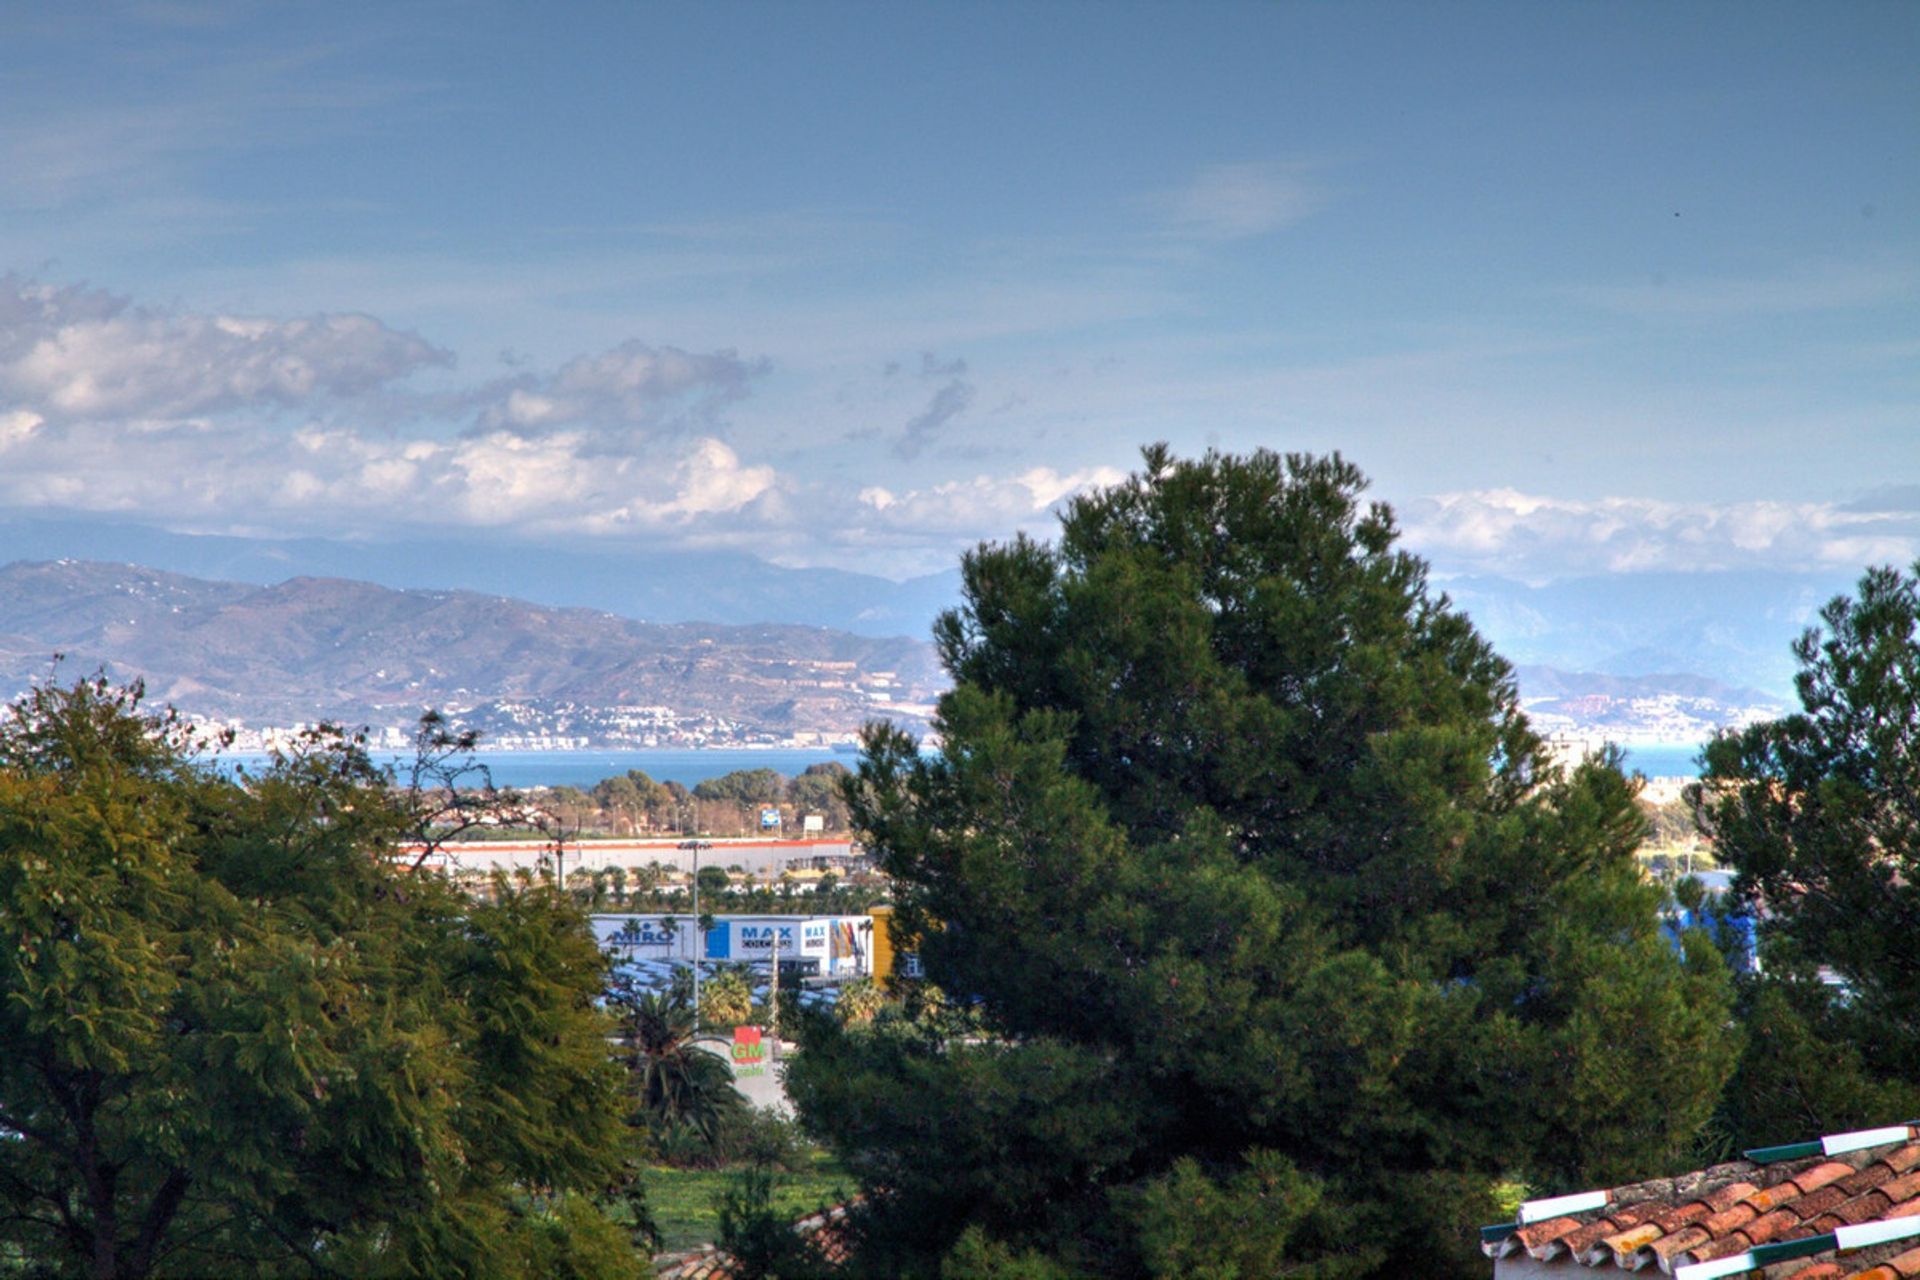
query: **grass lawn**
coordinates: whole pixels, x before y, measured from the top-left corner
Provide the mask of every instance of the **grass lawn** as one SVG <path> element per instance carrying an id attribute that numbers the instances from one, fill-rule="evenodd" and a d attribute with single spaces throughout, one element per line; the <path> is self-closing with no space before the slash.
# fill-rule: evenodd
<path id="1" fill-rule="evenodd" d="M 718 1227 L 717 1200 L 735 1174 L 728 1170 L 686 1170 L 654 1165 L 648 1169 L 644 1180 L 648 1204 L 661 1233 L 663 1251 L 685 1250 L 714 1240 Z M 839 1203 L 849 1197 L 855 1189 L 852 1178 L 824 1152 L 814 1152 L 807 1168 L 801 1172 L 776 1174 L 774 1201 L 776 1209 L 797 1219 L 824 1205 Z"/>

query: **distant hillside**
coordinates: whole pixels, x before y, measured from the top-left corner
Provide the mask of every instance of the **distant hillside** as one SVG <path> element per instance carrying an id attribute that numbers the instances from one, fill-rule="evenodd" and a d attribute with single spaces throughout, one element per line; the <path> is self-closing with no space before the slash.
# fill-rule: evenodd
<path id="1" fill-rule="evenodd" d="M 1789 698 L 1796 664 L 1790 646 L 1832 596 L 1852 591 L 1858 570 L 1823 575 L 1758 572 L 1665 573 L 1643 572 L 1569 579 L 1538 586 L 1492 577 L 1453 578 L 1438 582 L 1504 656 L 1514 663 L 1617 676 L 1671 678 L 1664 673 L 1698 673 L 1731 687 L 1759 690 L 1776 701 Z"/>
<path id="2" fill-rule="evenodd" d="M 143 677 L 154 695 L 191 713 L 263 727 L 327 720 L 403 728 L 427 706 L 453 710 L 497 744 L 559 738 L 583 745 L 755 740 L 809 733 L 848 736 L 869 718 L 888 716 L 918 727 L 945 679 L 928 644 L 797 625 L 640 622 L 597 610 L 549 607 L 470 591 L 402 590 L 340 578 L 301 576 L 269 585 L 209 580 L 129 565 L 65 560 L 0 567 L 0 694 L 10 695 L 46 674 L 57 651 L 67 678 L 103 667 L 118 678 Z M 1648 674 L 1569 669 L 1566 665 L 1523 661 L 1516 671 L 1526 709 L 1543 732 L 1692 742 L 1720 726 L 1778 714 L 1785 700 L 1769 691 L 1682 670 Z M 1497 596 L 1482 589 L 1474 599 L 1483 608 Z M 1602 618 L 1591 625 L 1603 633 L 1618 621 Z"/>
<path id="3" fill-rule="evenodd" d="M 565 547 L 491 542 L 485 534 L 422 536 L 402 528 L 369 531 L 367 539 L 247 537 L 185 534 L 135 523 L 17 516 L 0 519 L 0 562 L 64 558 L 137 563 L 201 579 L 266 586 L 297 577 L 344 578 L 395 588 L 477 592 L 552 607 L 602 610 L 629 619 L 745 625 L 771 622 L 830 628 L 869 636 L 927 638 L 934 615 L 959 601 L 957 569 L 901 581 L 834 568 L 790 568 L 742 551 L 662 551 L 588 543 Z M 1506 658 L 1517 663 L 1623 676 L 1684 672 L 1786 698 L 1795 666 L 1789 646 L 1829 597 L 1853 589 L 1858 567 L 1822 574 L 1749 571 L 1617 573 L 1533 585 L 1493 576 L 1449 576 L 1436 564 L 1437 580 Z"/>
<path id="4" fill-rule="evenodd" d="M 647 624 L 596 611 L 551 608 L 465 591 L 399 591 L 363 582 L 303 576 L 269 586 L 209 581 L 121 564 L 61 561 L 11 564 L 0 570 L 0 691 L 13 692 L 46 675 L 53 652 L 64 653 L 64 676 L 104 667 L 117 678 L 144 677 L 153 695 L 195 713 L 279 726 L 325 718 L 378 725 L 409 723 L 424 706 L 469 708 L 488 727 L 600 737 L 588 708 L 663 708 L 726 733 L 852 732 L 867 718 L 928 702 L 942 681 L 930 646 L 916 640 L 870 638 L 820 628 L 786 625 Z"/>
<path id="5" fill-rule="evenodd" d="M 1686 673 L 1621 676 L 1591 672 L 1571 672 L 1548 666 L 1525 665 L 1515 668 L 1523 705 L 1535 727 L 1541 733 L 1671 743 L 1699 743 L 1719 729 L 1776 717 L 1786 709 L 1782 701 L 1760 690 L 1730 686 L 1710 678 Z"/>
<path id="6" fill-rule="evenodd" d="M 831 568 L 786 568 L 738 551 L 659 551 L 489 543 L 482 534 L 457 542 L 429 537 L 402 537 L 387 541 L 304 538 L 283 539 L 184 534 L 137 524 L 39 518 L 0 519 L 0 561 L 73 559 L 134 563 L 193 577 L 265 586 L 297 577 L 330 577 L 372 582 L 392 588 L 477 591 L 551 607 L 589 608 L 652 622 L 703 622 L 743 625 L 770 621 L 831 628 L 868 636 L 927 638 L 934 615 L 958 601 L 958 569 L 903 581 Z"/>
<path id="7" fill-rule="evenodd" d="M 1664 673 L 1625 677 L 1601 672 L 1573 672 L 1550 666 L 1527 665 L 1516 668 L 1516 674 L 1526 697 L 1534 699 L 1604 697 L 1619 699 L 1659 697 L 1681 697 L 1718 702 L 1733 706 L 1781 706 L 1781 700 L 1765 691 L 1728 685 L 1712 678 L 1688 673 Z"/>

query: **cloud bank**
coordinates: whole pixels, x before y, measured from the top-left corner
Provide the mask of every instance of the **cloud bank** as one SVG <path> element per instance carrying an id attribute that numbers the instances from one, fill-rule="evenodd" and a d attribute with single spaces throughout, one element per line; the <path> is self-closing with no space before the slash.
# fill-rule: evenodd
<path id="1" fill-rule="evenodd" d="M 808 447 L 802 430 L 779 433 L 772 451 L 735 441 L 728 413 L 771 382 L 771 362 L 726 348 L 703 351 L 639 338 L 459 387 L 448 350 L 370 315 L 349 312 L 290 317 L 238 316 L 135 303 L 99 289 L 0 276 L 0 513 L 109 514 L 191 531 L 266 534 L 486 530 L 512 537 L 632 543 L 654 549 L 731 546 L 783 562 L 909 574 L 949 567 L 966 546 L 1024 531 L 1050 537 L 1061 501 L 1124 477 L 1115 466 L 1032 466 L 1030 449 L 1010 449 L 1007 469 L 911 486 L 887 480 L 886 458 L 957 457 L 944 438 L 977 400 L 966 360 L 923 353 L 909 385 L 917 409 L 867 463 L 786 470 Z M 1458 491 L 1397 502 L 1408 544 L 1444 574 L 1487 573 L 1533 581 L 1646 571 L 1842 570 L 1920 557 L 1920 491 L 1895 472 L 1847 502 L 1667 502 L 1628 496 L 1575 500 L 1505 489 Z"/>
<path id="2" fill-rule="evenodd" d="M 727 350 L 701 352 L 637 339 L 464 389 L 421 391 L 408 384 L 415 374 L 452 368 L 451 353 L 365 314 L 327 314 L 291 319 L 232 316 L 145 305 L 83 286 L 52 286 L 10 275 L 0 279 L 0 510 L 120 515 L 193 531 L 263 534 L 338 533 L 345 527 L 494 530 L 536 538 L 625 539 L 655 547 L 736 546 L 791 563 L 837 563 L 908 572 L 944 567 L 971 542 L 1047 525 L 1054 504 L 1085 486 L 1119 479 L 1115 470 L 1062 473 L 1045 467 L 896 493 L 847 480 L 804 482 L 726 441 L 726 407 L 749 395 L 770 364 Z M 924 356 L 919 377 L 937 384 L 926 410 L 908 423 L 900 440 L 916 453 L 972 402 L 965 361 Z"/>
<path id="3" fill-rule="evenodd" d="M 1444 571 L 1487 573 L 1535 581 L 1575 576 L 1640 572 L 1745 570 L 1824 571 L 1880 563 L 1911 564 L 1920 553 L 1920 512 L 1895 489 L 1845 504 L 1755 501 L 1732 503 L 1681 503 L 1626 497 L 1576 501 L 1497 489 L 1443 494 L 1401 504 L 1398 509 L 1407 544 Z"/>
<path id="4" fill-rule="evenodd" d="M 358 396 L 427 367 L 452 365 L 452 355 L 413 334 L 397 331 L 364 314 L 325 314 L 287 320 L 191 313 L 133 305 L 129 300 L 82 286 L 52 287 L 9 275 L 0 278 L 0 402 L 50 421 L 165 420 L 251 407 L 295 407 L 326 398 Z"/>

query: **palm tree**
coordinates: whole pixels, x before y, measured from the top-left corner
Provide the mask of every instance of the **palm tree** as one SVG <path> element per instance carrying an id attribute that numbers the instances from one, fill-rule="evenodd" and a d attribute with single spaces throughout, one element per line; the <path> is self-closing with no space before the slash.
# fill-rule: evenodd
<path id="1" fill-rule="evenodd" d="M 633 1082 L 640 1118 L 657 1132 L 678 1127 L 692 1128 L 711 1146 L 725 1120 L 748 1104 L 734 1087 L 728 1063 L 693 1044 L 695 1029 L 692 1007 L 683 995 L 639 991 L 629 986 L 624 992 L 615 990 L 613 1002 L 619 1017 L 620 1057 Z"/>

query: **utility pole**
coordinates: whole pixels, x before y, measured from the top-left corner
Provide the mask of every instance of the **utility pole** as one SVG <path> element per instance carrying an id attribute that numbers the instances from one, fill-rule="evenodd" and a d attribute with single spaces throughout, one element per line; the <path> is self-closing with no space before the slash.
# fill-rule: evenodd
<path id="1" fill-rule="evenodd" d="M 770 1055 L 773 1060 L 777 1061 L 778 1033 L 778 1007 L 780 976 L 780 953 L 779 948 L 782 925 L 776 924 L 773 929 L 771 985 L 768 1006 L 769 1029 L 773 1042 Z"/>
<path id="2" fill-rule="evenodd" d="M 678 848 L 691 851 L 693 856 L 692 886 L 695 944 L 693 960 L 693 983 L 694 1023 L 697 1032 L 699 1025 L 700 1011 L 701 961 L 705 948 L 705 931 L 701 924 L 699 892 L 699 855 L 702 847 L 710 847 L 710 842 L 703 842 L 696 838 L 679 843 Z"/>

